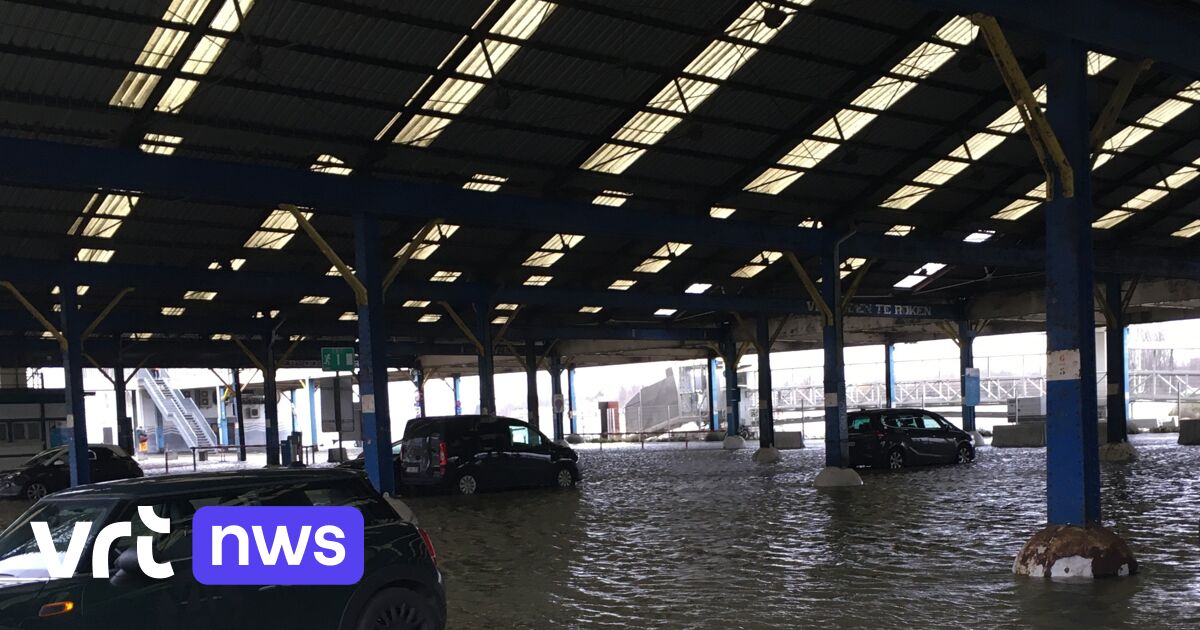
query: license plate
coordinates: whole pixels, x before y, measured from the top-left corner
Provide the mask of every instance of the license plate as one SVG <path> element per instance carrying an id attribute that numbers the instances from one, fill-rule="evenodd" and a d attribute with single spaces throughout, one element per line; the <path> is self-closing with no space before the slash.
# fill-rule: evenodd
<path id="1" fill-rule="evenodd" d="M 412 473 L 414 474 L 418 472 L 419 468 L 418 466 L 408 466 L 406 467 L 405 468 L 405 472 L 408 473 Z"/>

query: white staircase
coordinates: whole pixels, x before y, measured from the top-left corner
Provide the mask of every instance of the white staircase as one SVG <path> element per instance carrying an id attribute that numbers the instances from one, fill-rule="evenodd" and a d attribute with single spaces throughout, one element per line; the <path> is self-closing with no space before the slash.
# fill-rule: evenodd
<path id="1" fill-rule="evenodd" d="M 168 379 L 160 369 L 158 377 L 153 376 L 147 369 L 141 369 L 138 373 L 139 386 L 150 395 L 160 413 L 177 427 L 181 435 L 189 447 L 209 447 L 217 445 L 217 439 L 200 409 L 192 399 L 185 396 L 179 390 L 172 387 Z"/>

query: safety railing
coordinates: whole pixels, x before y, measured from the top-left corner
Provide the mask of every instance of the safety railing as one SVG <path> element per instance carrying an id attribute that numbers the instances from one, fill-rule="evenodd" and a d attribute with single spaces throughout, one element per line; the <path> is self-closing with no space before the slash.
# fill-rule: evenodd
<path id="1" fill-rule="evenodd" d="M 720 442 L 725 433 L 706 430 L 690 430 L 688 431 L 653 432 L 589 433 L 576 433 L 571 435 L 583 438 L 578 442 L 571 442 L 572 446 L 590 445 L 595 444 L 601 452 L 606 444 L 637 444 L 641 450 L 645 449 L 647 443 L 658 444 L 682 443 L 684 449 L 688 449 L 691 443 L 704 442 Z M 708 438 L 710 434 L 721 435 L 718 439 Z"/>

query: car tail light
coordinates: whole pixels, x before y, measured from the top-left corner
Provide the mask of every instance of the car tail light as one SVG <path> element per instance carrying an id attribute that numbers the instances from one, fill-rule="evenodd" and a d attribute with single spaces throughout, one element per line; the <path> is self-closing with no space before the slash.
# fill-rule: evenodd
<path id="1" fill-rule="evenodd" d="M 439 465 L 444 471 L 448 464 L 447 446 L 445 442 L 439 442 Z"/>
<path id="2" fill-rule="evenodd" d="M 436 565 L 437 563 L 437 555 L 436 550 L 427 531 L 418 527 L 418 531 L 432 562 Z"/>
<path id="3" fill-rule="evenodd" d="M 56 616 L 72 612 L 75 608 L 75 603 L 68 600 L 66 601 L 58 601 L 45 604 L 39 609 L 38 617 L 43 618 Z"/>

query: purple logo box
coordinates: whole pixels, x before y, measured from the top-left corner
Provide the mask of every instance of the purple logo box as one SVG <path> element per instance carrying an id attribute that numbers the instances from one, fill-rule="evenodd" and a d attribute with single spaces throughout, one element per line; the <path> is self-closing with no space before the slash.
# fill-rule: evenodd
<path id="1" fill-rule="evenodd" d="M 364 563 L 364 520 L 359 510 L 353 507 L 316 506 L 304 507 L 282 506 L 210 506 L 200 508 L 194 516 L 192 533 L 193 575 L 198 582 L 208 585 L 348 585 L 357 583 L 362 578 Z"/>

